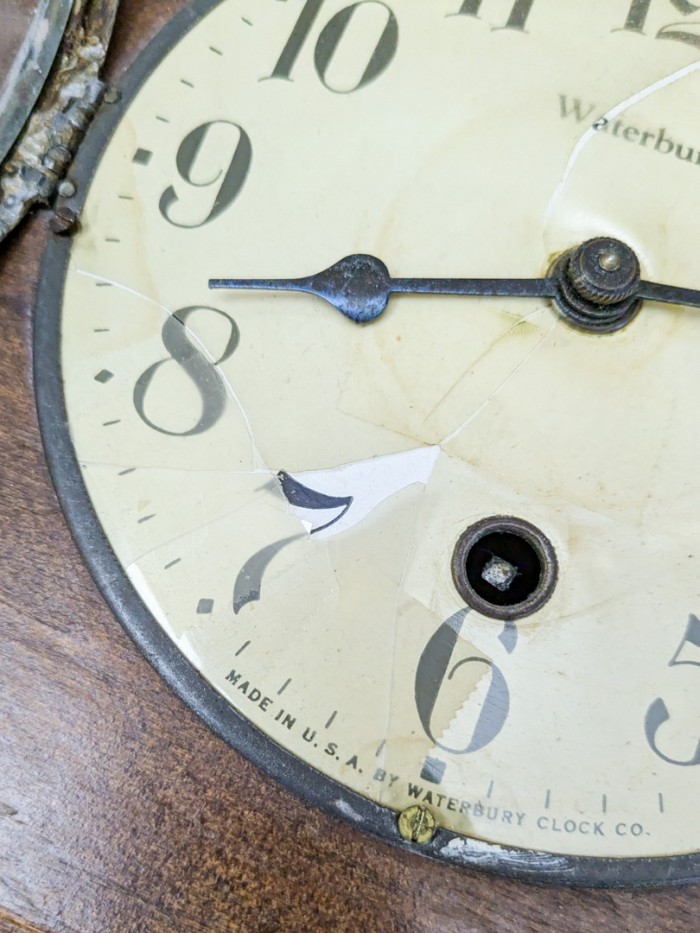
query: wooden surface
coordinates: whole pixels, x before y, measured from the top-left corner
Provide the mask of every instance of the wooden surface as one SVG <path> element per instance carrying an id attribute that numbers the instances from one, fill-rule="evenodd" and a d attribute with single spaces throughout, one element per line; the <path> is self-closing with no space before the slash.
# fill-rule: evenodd
<path id="1" fill-rule="evenodd" d="M 31 310 L 42 246 L 48 234 L 46 217 L 37 217 L 0 250 L 0 638 L 0 933 L 23 931 L 215 933 L 222 931 L 532 931 L 689 931 L 700 927 L 700 887 L 651 892 L 593 892 L 537 888 L 438 865 L 396 851 L 308 809 L 213 736 L 160 681 L 107 610 L 79 556 L 61 516 L 44 461 L 33 402 L 30 367 Z M 182 3 L 177 0 L 124 0 L 110 68 L 117 77 L 143 43 Z"/>

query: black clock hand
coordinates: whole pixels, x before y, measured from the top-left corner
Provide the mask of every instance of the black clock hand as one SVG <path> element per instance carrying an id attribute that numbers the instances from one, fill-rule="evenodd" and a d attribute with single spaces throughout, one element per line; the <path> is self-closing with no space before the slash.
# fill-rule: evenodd
<path id="1" fill-rule="evenodd" d="M 208 286 L 213 289 L 250 289 L 300 291 L 321 297 L 346 316 L 357 323 L 365 323 L 373 320 L 385 310 L 390 296 L 395 293 L 517 297 L 555 297 L 557 284 L 551 279 L 468 279 L 438 278 L 392 278 L 383 262 L 375 257 L 357 254 L 345 258 L 329 268 L 315 275 L 293 279 L 211 279 Z"/>
<path id="2" fill-rule="evenodd" d="M 553 298 L 566 320 L 579 328 L 596 332 L 615 331 L 626 325 L 640 309 L 642 299 L 700 308 L 700 291 L 648 282 L 641 279 L 639 263 L 633 251 L 622 242 L 609 238 L 595 238 L 564 254 L 553 266 L 549 277 L 535 279 L 392 278 L 385 264 L 378 258 L 363 254 L 349 256 L 316 275 L 292 279 L 211 279 L 208 286 L 213 289 L 250 289 L 300 291 L 321 297 L 357 324 L 373 321 L 385 310 L 391 294 L 400 293 L 492 297 Z"/>
<path id="3" fill-rule="evenodd" d="M 661 284 L 640 280 L 636 297 L 662 303 L 681 305 L 700 308 L 700 290 L 691 289 Z"/>

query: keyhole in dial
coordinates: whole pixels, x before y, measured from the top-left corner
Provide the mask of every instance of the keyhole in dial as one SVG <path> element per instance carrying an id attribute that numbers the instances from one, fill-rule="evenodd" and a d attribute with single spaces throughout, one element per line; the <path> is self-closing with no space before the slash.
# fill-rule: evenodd
<path id="1" fill-rule="evenodd" d="M 540 530 L 530 523 L 518 518 L 498 516 L 486 519 L 471 526 L 461 535 L 453 554 L 452 565 L 453 579 L 460 594 L 468 605 L 485 615 L 500 619 L 522 618 L 535 612 L 549 599 L 556 585 L 558 567 L 555 551 L 550 541 Z"/>

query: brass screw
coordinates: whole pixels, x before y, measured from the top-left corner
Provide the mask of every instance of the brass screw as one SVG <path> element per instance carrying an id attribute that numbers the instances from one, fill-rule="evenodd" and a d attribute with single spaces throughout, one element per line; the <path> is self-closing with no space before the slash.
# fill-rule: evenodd
<path id="1" fill-rule="evenodd" d="M 403 811 L 398 817 L 398 827 L 400 835 L 407 841 L 423 845 L 429 843 L 434 837 L 437 827 L 436 819 L 430 810 L 424 806 L 414 805 Z"/>

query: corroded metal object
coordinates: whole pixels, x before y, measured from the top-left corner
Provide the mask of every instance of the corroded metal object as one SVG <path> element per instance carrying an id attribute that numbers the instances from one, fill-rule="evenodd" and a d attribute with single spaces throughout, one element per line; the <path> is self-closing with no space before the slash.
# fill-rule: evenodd
<path id="1" fill-rule="evenodd" d="M 73 0 L 13 0 L 3 5 L 0 21 L 0 163 L 4 160 L 19 135 L 35 104 L 47 78 L 59 47 L 73 4 Z"/>
<path id="2" fill-rule="evenodd" d="M 66 172 L 104 92 L 100 74 L 112 33 L 119 0 L 74 0 L 51 73 L 24 128 L 17 139 L 0 171 L 0 239 L 6 236 L 35 204 L 48 204 Z M 57 30 L 60 24 L 60 18 L 45 21 L 47 26 Z M 47 3 L 45 9 L 56 8 L 55 4 Z"/>

